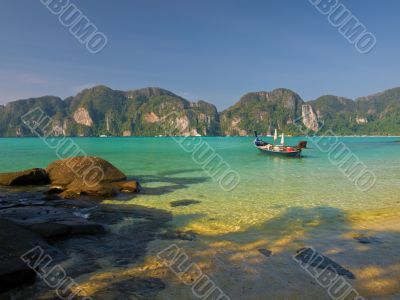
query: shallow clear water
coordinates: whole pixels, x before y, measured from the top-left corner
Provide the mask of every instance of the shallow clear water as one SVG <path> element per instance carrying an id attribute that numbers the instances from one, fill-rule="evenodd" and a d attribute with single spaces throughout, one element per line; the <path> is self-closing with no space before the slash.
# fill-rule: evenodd
<path id="1" fill-rule="evenodd" d="M 334 214 L 340 211 L 347 214 L 358 213 L 382 213 L 398 211 L 400 204 L 398 196 L 400 189 L 400 143 L 396 143 L 400 138 L 390 137 L 344 137 L 340 139 L 376 177 L 376 181 L 372 188 L 366 192 L 360 191 L 352 181 L 342 174 L 335 162 L 329 159 L 329 153 L 321 152 L 313 142 L 309 140 L 309 149 L 304 150 L 304 157 L 300 159 L 284 159 L 260 153 L 252 145 L 253 138 L 225 137 L 211 137 L 207 138 L 190 138 L 192 141 L 206 143 L 211 147 L 210 153 L 219 154 L 230 167 L 240 175 L 240 184 L 231 191 L 224 191 L 217 181 L 213 180 L 192 157 L 192 152 L 185 151 L 173 138 L 76 138 L 72 140 L 88 155 L 100 156 L 109 161 L 130 176 L 139 178 L 145 192 L 130 199 L 109 200 L 113 203 L 128 204 L 137 204 L 165 209 L 172 212 L 175 217 L 173 222 L 179 227 L 211 235 L 225 233 L 244 231 L 251 227 L 259 227 L 291 208 L 302 209 L 325 208 L 324 214 Z M 12 171 L 34 167 L 44 167 L 57 158 L 57 148 L 49 148 L 42 140 L 35 138 L 2 138 L 0 142 L 0 172 Z M 198 204 L 172 208 L 169 203 L 176 200 L 199 200 Z M 287 138 L 286 144 L 295 144 L 305 138 Z M 334 144 L 330 138 L 324 138 L 323 142 Z"/>
<path id="2" fill-rule="evenodd" d="M 157 254 L 175 244 L 228 294 L 232 300 L 285 299 L 329 299 L 326 289 L 321 289 L 292 258 L 298 249 L 311 246 L 352 271 L 358 278 L 350 283 L 365 299 L 398 299 L 400 274 L 399 254 L 400 240 L 399 218 L 400 214 L 400 157 L 400 137 L 343 137 L 337 142 L 331 139 L 310 140 L 303 158 L 279 158 L 260 153 L 252 144 L 253 138 L 226 137 L 200 138 L 175 139 L 171 138 L 76 138 L 72 140 L 86 155 L 100 156 L 114 164 L 129 176 L 138 178 L 143 186 L 143 193 L 115 199 L 106 199 L 103 204 L 135 205 L 134 211 L 144 206 L 165 210 L 173 216 L 168 228 L 194 231 L 195 240 L 153 238 L 146 241 L 144 258 L 136 260 L 138 254 L 131 243 L 138 233 L 140 218 L 126 217 L 112 228 L 111 232 L 121 232 L 122 239 L 108 234 L 100 244 L 92 244 L 96 239 L 71 240 L 68 249 L 79 249 L 64 265 L 70 274 L 79 274 L 80 266 L 87 261 L 96 262 L 96 268 L 89 273 L 73 277 L 82 288 L 81 295 L 94 295 L 93 299 L 113 299 L 125 297 L 133 288 L 124 286 L 124 280 L 143 276 L 161 278 L 167 287 L 154 299 L 197 299 L 191 292 L 191 288 L 182 284 L 179 277 L 162 264 Z M 35 167 L 44 167 L 58 158 L 57 152 L 64 158 L 66 147 L 49 147 L 38 138 L 0 139 L 0 172 L 11 171 Z M 209 155 L 218 154 L 240 177 L 239 185 L 227 193 L 192 157 L 193 151 L 185 151 L 192 144 L 210 145 Z M 368 191 L 360 191 L 352 180 L 357 176 L 345 177 L 342 172 L 344 168 L 334 156 L 339 151 L 321 151 L 318 146 L 328 148 L 334 145 L 345 145 L 358 161 L 377 179 Z M 39 280 L 33 289 L 22 292 L 21 299 L 31 298 L 38 293 L 48 293 Z M 355 240 L 360 236 L 374 237 L 383 243 L 366 245 Z M 179 200 L 197 200 L 193 205 L 172 207 L 170 202 Z M 121 256 L 131 262 L 127 265 L 115 266 L 116 258 Z M 287 138 L 287 144 L 295 144 L 306 138 Z M 266 258 L 259 249 L 268 249 L 273 256 Z M 54 146 L 64 140 L 56 139 L 51 141 Z M 155 216 L 162 210 L 151 210 Z M 81 253 L 81 247 L 87 247 L 88 251 Z M 167 228 L 159 228 L 160 233 Z"/>

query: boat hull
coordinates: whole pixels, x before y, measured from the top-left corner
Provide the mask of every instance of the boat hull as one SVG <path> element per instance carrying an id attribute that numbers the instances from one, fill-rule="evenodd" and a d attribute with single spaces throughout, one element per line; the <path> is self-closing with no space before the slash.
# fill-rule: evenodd
<path id="1" fill-rule="evenodd" d="M 286 157 L 300 157 L 301 155 L 301 149 L 297 149 L 294 151 L 276 151 L 273 149 L 268 149 L 264 147 L 266 146 L 261 146 L 254 144 L 254 145 L 257 149 L 263 153 L 269 154 L 270 155 Z"/>
<path id="2" fill-rule="evenodd" d="M 262 149 L 258 147 L 257 148 L 260 152 L 275 156 L 288 157 L 300 157 L 301 155 L 301 150 L 288 152 L 282 151 L 273 151 L 265 149 Z"/>

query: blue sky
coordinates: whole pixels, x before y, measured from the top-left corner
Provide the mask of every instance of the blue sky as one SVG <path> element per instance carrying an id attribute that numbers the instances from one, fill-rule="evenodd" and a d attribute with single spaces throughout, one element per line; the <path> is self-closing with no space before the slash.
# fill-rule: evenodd
<path id="1" fill-rule="evenodd" d="M 150 86 L 163 87 L 191 100 L 202 99 L 215 104 L 221 110 L 231 105 L 247 92 L 266 90 L 284 87 L 294 90 L 306 101 L 325 94 L 333 94 L 352 98 L 377 92 L 400 85 L 400 41 L 399 37 L 400 21 L 400 0 L 342 1 L 351 11 L 377 38 L 377 46 L 368 54 L 359 54 L 351 44 L 306 0 L 146 0 L 84 0 L 71 0 L 109 39 L 104 51 L 92 55 L 38 0 L 0 0 L 0 103 L 33 96 L 54 95 L 65 97 L 76 94 L 80 89 L 99 84 L 104 84 L 115 89 L 127 90 Z"/>

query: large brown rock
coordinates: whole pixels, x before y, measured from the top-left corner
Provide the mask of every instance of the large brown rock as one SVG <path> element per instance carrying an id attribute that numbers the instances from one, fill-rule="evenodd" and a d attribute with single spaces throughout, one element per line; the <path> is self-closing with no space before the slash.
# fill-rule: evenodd
<path id="1" fill-rule="evenodd" d="M 80 157 L 74 157 L 55 161 L 48 166 L 46 170 L 51 181 L 52 185 L 63 186 L 67 186 L 73 184 L 84 184 L 88 186 L 94 186 L 103 182 L 112 182 L 126 180 L 126 175 L 106 160 L 98 157 L 82 156 Z"/>
<path id="2" fill-rule="evenodd" d="M 46 169 L 52 185 L 51 192 L 58 193 L 61 197 L 70 199 L 73 198 L 78 198 L 82 196 L 101 197 L 113 197 L 119 192 L 131 193 L 139 191 L 139 184 L 135 181 L 126 181 L 126 175 L 110 163 L 102 158 L 85 156 L 86 157 L 75 157 L 56 161 L 50 164 Z"/>
<path id="3" fill-rule="evenodd" d="M 78 198 L 82 196 L 97 197 L 112 197 L 120 192 L 127 193 L 131 193 L 138 192 L 140 187 L 137 181 L 126 181 L 126 175 L 106 160 L 98 157 L 83 156 L 54 161 L 45 170 L 37 168 L 18 172 L 8 173 L 0 173 L 0 185 L 5 185 L 9 186 L 14 185 L 27 185 L 52 184 L 47 194 L 57 198 L 54 194 L 58 194 L 65 199 Z"/>
<path id="4" fill-rule="evenodd" d="M 4 173 L 0 173 L 0 185 L 11 186 L 35 185 L 48 184 L 49 182 L 49 178 L 45 170 L 38 168 L 33 168 L 35 169 L 30 169 L 22 171 L 16 172 Z"/>

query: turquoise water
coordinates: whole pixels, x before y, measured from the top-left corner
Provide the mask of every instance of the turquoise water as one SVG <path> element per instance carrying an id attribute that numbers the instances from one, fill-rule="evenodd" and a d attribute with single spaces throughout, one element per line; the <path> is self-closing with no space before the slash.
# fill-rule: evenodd
<path id="1" fill-rule="evenodd" d="M 400 143 L 396 143 L 400 138 L 390 137 L 344 137 L 340 139 L 376 177 L 376 181 L 372 188 L 366 192 L 360 191 L 353 182 L 343 175 L 336 165 L 329 160 L 328 153 L 321 152 L 316 145 L 309 141 L 309 149 L 304 150 L 304 157 L 300 159 L 284 159 L 259 153 L 252 145 L 253 138 L 241 137 L 211 137 L 207 138 L 194 138 L 194 142 L 205 142 L 235 171 L 240 175 L 240 184 L 231 191 L 225 191 L 192 158 L 192 153 L 185 151 L 173 138 L 76 138 L 72 140 L 88 155 L 100 156 L 114 164 L 129 176 L 138 178 L 144 188 L 144 192 L 129 199 L 109 200 L 111 202 L 125 205 L 137 204 L 164 209 L 172 212 L 176 226 L 212 235 L 217 233 L 242 231 L 253 226 L 258 226 L 291 208 L 304 208 L 329 207 L 350 213 L 361 212 L 365 213 L 383 210 L 394 211 L 400 207 L 398 195 L 400 190 Z M 0 143 L 0 172 L 12 171 L 34 167 L 44 167 L 57 158 L 57 149 L 49 148 L 42 140 L 35 138 L 1 138 Z M 172 200 L 199 200 L 198 204 L 173 208 L 169 205 Z M 295 144 L 305 138 L 286 138 L 286 144 Z M 333 144 L 329 138 L 323 138 L 325 142 Z"/>

